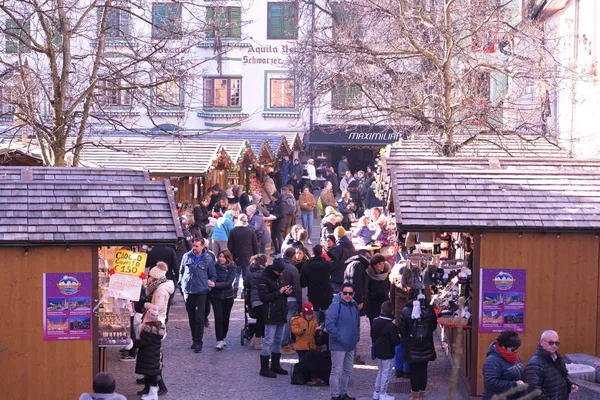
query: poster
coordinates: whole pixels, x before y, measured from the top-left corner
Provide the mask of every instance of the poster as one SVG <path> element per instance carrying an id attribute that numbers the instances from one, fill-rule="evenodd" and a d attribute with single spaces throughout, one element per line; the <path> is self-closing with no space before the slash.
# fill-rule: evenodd
<path id="1" fill-rule="evenodd" d="M 92 273 L 43 273 L 43 299 L 44 309 L 43 313 L 44 341 L 73 340 L 92 340 Z"/>
<path id="2" fill-rule="evenodd" d="M 526 275 L 526 271 L 521 269 L 481 269 L 480 296 L 481 300 L 480 309 L 479 333 L 497 333 L 506 330 L 513 330 L 522 334 L 525 330 Z"/>
<path id="3" fill-rule="evenodd" d="M 122 299 L 137 301 L 139 301 L 143 280 L 140 277 L 121 273 L 115 273 L 111 275 L 108 289 L 106 293 L 107 296 Z"/>
<path id="4" fill-rule="evenodd" d="M 114 267 L 115 272 L 123 274 L 127 274 L 137 276 L 144 272 L 147 258 L 147 253 L 136 253 L 126 250 L 120 249 L 115 252 Z"/>

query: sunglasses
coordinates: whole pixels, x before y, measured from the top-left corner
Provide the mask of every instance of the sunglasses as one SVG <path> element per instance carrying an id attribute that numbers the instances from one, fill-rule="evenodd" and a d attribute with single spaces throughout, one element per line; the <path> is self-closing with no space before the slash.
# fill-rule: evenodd
<path id="1" fill-rule="evenodd" d="M 541 340 L 544 340 L 546 342 L 551 346 L 556 346 L 554 345 L 558 346 L 560 345 L 560 341 L 550 341 L 543 339 Z"/>
<path id="2" fill-rule="evenodd" d="M 354 292 L 350 292 L 344 291 L 341 293 L 344 295 L 353 296 L 354 294 Z"/>

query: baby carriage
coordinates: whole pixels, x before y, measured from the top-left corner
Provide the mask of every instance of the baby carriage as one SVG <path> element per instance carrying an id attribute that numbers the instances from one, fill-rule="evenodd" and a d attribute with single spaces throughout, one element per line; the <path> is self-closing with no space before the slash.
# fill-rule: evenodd
<path id="1" fill-rule="evenodd" d="M 245 346 L 245 340 L 250 341 L 255 333 L 256 323 L 256 316 L 254 311 L 251 305 L 250 290 L 245 290 L 244 297 L 244 326 L 241 331 L 240 345 Z"/>

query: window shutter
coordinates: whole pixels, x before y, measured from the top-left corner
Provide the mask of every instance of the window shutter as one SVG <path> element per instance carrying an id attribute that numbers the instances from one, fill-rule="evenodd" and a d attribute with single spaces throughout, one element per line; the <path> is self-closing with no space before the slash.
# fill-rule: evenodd
<path id="1" fill-rule="evenodd" d="M 282 20 L 283 24 L 283 37 L 290 39 L 296 37 L 297 25 L 297 9 L 295 3 L 285 3 L 283 9 L 283 16 Z"/>
<path id="2" fill-rule="evenodd" d="M 230 37 L 235 38 L 241 38 L 241 7 L 230 7 Z"/>
<path id="3" fill-rule="evenodd" d="M 204 80 L 204 106 L 207 107 L 212 107 L 213 105 L 214 94 L 213 91 L 213 79 L 208 78 Z"/>
<path id="4" fill-rule="evenodd" d="M 214 29 L 213 22 L 214 24 L 213 18 L 214 12 L 213 7 L 207 7 L 206 10 L 206 18 L 205 22 L 206 30 L 206 34 L 208 38 L 214 38 Z"/>
<path id="5" fill-rule="evenodd" d="M 120 28 L 121 30 L 120 35 L 121 37 L 130 38 L 131 36 L 131 15 L 128 11 L 122 10 L 119 12 L 120 24 Z"/>
<path id="6" fill-rule="evenodd" d="M 273 38 L 282 38 L 284 34 L 284 23 L 283 8 L 283 4 L 269 4 L 268 13 L 268 37 Z"/>
<path id="7" fill-rule="evenodd" d="M 216 36 L 217 31 L 221 37 L 226 37 L 227 35 L 228 11 L 226 7 L 215 7 L 213 13 L 213 27 Z"/>
<path id="8" fill-rule="evenodd" d="M 166 8 L 164 4 L 153 4 L 153 38 L 164 38 L 166 33 L 164 31 L 166 19 Z"/>
<path id="9" fill-rule="evenodd" d="M 166 23 L 167 37 L 172 38 L 179 38 L 181 34 L 182 30 L 181 19 L 181 9 L 180 4 L 176 3 L 174 4 L 167 4 L 166 7 L 167 11 L 166 20 L 165 18 Z"/>

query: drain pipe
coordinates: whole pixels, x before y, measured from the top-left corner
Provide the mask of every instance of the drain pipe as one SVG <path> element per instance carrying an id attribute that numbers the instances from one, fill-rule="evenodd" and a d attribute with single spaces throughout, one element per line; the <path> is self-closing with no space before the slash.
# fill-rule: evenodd
<path id="1" fill-rule="evenodd" d="M 574 153 L 574 144 L 575 136 L 574 138 L 575 120 L 576 106 L 577 84 L 575 79 L 572 79 L 572 106 L 570 126 L 569 151 L 569 157 L 573 157 Z M 578 64 L 579 44 L 579 36 L 580 14 L 580 0 L 575 0 L 574 34 L 574 47 L 573 54 L 575 65 L 576 69 Z"/>

